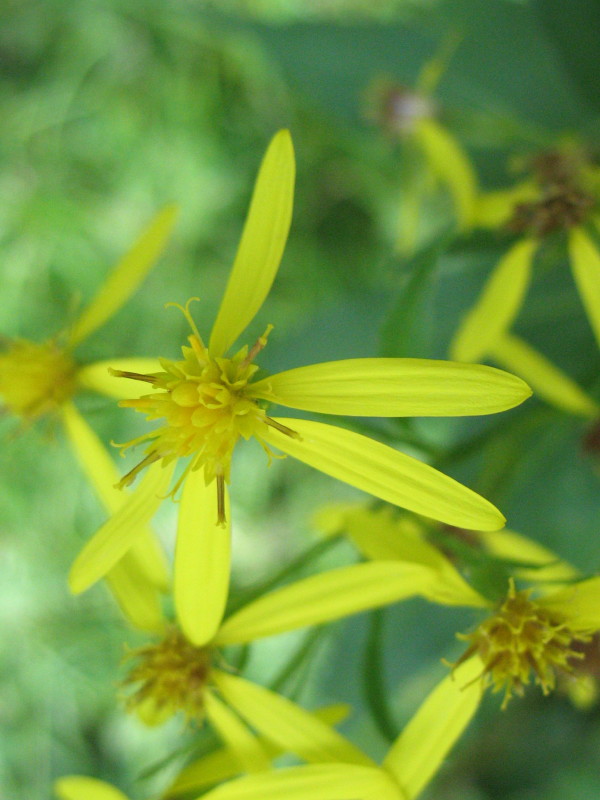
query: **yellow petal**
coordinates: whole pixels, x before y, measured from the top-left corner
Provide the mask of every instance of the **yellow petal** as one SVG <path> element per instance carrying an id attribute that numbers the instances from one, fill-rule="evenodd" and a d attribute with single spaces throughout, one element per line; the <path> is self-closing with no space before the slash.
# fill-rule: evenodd
<path id="1" fill-rule="evenodd" d="M 158 632 L 163 629 L 164 623 L 159 595 L 168 585 L 168 578 L 164 556 L 153 533 L 145 527 L 139 534 L 139 538 L 107 575 L 108 584 L 116 600 L 124 614 L 134 626 L 143 630 Z M 99 498 L 108 512 L 113 514 L 127 499 L 129 494 L 118 491 L 114 485 L 119 479 L 118 471 L 99 439 L 73 404 L 68 402 L 60 408 L 68 439 Z"/>
<path id="2" fill-rule="evenodd" d="M 403 800 L 403 795 L 382 769 L 345 764 L 326 764 L 288 768 L 244 777 L 221 786 L 203 795 L 202 800 Z"/>
<path id="3" fill-rule="evenodd" d="M 159 359 L 134 357 L 132 358 L 118 358 L 97 362 L 81 367 L 77 373 L 77 381 L 81 387 L 118 399 L 134 398 L 151 392 L 149 384 L 128 378 L 116 377 L 108 371 L 112 369 L 143 374 L 149 374 L 163 371 Z"/>
<path id="4" fill-rule="evenodd" d="M 575 630 L 582 631 L 600 630 L 600 575 L 580 582 L 539 599 L 538 604 L 567 617 L 569 626 Z"/>
<path id="5" fill-rule="evenodd" d="M 532 393 L 520 378 L 490 367 L 448 361 L 404 358 L 364 358 L 316 364 L 279 373 L 252 385 L 252 395 L 277 404 L 307 411 L 345 415 L 372 416 L 449 416 L 487 414 L 505 410 L 521 403 Z"/>
<path id="6" fill-rule="evenodd" d="M 527 181 L 519 184 L 509 189 L 481 194 L 475 200 L 473 225 L 480 227 L 493 229 L 503 227 L 512 218 L 519 203 L 532 202 L 540 198 L 539 189 L 534 181 Z"/>
<path id="7" fill-rule="evenodd" d="M 492 274 L 474 307 L 470 310 L 455 337 L 450 348 L 451 357 L 459 361 L 475 361 L 485 356 L 498 339 L 507 331 L 521 306 L 529 283 L 534 254 L 539 242 L 532 239 L 525 239 L 517 242 L 502 258 Z"/>
<path id="8" fill-rule="evenodd" d="M 261 437 L 269 444 L 325 473 L 395 505 L 458 527 L 477 530 L 496 530 L 503 526 L 505 519 L 493 505 L 479 495 L 428 465 L 365 436 L 341 428 L 306 420 L 278 418 L 274 421 L 297 432 L 301 438 L 293 438 L 270 427 L 261 432 Z"/>
<path id="9" fill-rule="evenodd" d="M 128 798 L 120 791 L 111 785 L 102 781 L 93 778 L 81 776 L 67 776 L 57 780 L 54 785 L 54 791 L 59 800 L 128 800 Z"/>
<path id="10" fill-rule="evenodd" d="M 600 346 L 600 254 L 594 242 L 582 228 L 573 228 L 569 235 L 569 250 L 572 270 L 579 293 L 597 341 Z"/>
<path id="11" fill-rule="evenodd" d="M 495 556 L 506 559 L 532 563 L 538 566 L 531 569 L 521 568 L 515 570 L 515 574 L 524 580 L 539 583 L 546 582 L 550 583 L 569 581 L 581 577 L 579 571 L 569 563 L 561 559 L 552 551 L 537 542 L 515 532 L 504 529 L 500 532 L 490 532 L 478 534 L 478 538 L 488 551 Z"/>
<path id="12" fill-rule="evenodd" d="M 69 340 L 71 346 L 75 346 L 88 336 L 119 310 L 137 288 L 157 260 L 164 248 L 174 225 L 178 211 L 177 206 L 169 205 L 156 215 L 132 247 L 117 264 L 109 274 L 97 294 L 75 323 L 70 333 Z"/>
<path id="13" fill-rule="evenodd" d="M 198 792 L 216 784 L 235 777 L 240 773 L 240 764 L 234 753 L 227 747 L 223 747 L 193 762 L 182 771 L 168 789 L 163 793 L 164 797 L 171 797 L 192 792 Z"/>
<path id="14" fill-rule="evenodd" d="M 218 314 L 211 333 L 209 349 L 213 356 L 220 356 L 230 347 L 258 312 L 271 287 L 280 263 L 291 223 L 295 172 L 294 152 L 290 132 L 282 129 L 273 137 L 260 168 L 239 247 Z"/>
<path id="15" fill-rule="evenodd" d="M 537 394 L 548 402 L 562 410 L 589 418 L 596 418 L 600 413 L 600 406 L 590 397 L 568 376 L 537 351 L 518 337 L 505 333 L 490 347 L 489 355 L 503 366 L 527 380 Z"/>
<path id="16" fill-rule="evenodd" d="M 117 511 L 96 533 L 79 554 L 72 567 L 69 576 L 69 586 L 72 592 L 76 594 L 84 591 L 105 575 L 130 548 L 158 508 L 163 499 L 174 470 L 175 462 L 165 467 L 159 462 L 148 467 L 137 489 L 129 495 L 128 499 Z"/>
<path id="17" fill-rule="evenodd" d="M 216 645 L 236 644 L 311 625 L 317 625 L 369 609 L 396 602 L 424 591 L 435 578 L 435 572 L 420 565 L 391 562 L 372 562 L 338 568 L 303 579 L 259 597 L 228 618 L 223 624 L 214 640 Z"/>
<path id="18" fill-rule="evenodd" d="M 251 773 L 270 769 L 270 758 L 256 737 L 231 709 L 224 705 L 212 691 L 207 690 L 205 694 L 205 709 L 208 719 L 219 735 L 222 740 L 233 754 L 238 762 L 240 771 Z"/>
<path id="19" fill-rule="evenodd" d="M 240 770 L 238 761 L 229 748 L 221 748 L 189 765 L 181 772 L 168 790 L 163 793 L 165 797 L 196 791 L 221 782 L 236 776 Z M 333 725 L 345 718 L 349 712 L 349 706 L 345 704 L 335 704 L 313 711 L 314 716 L 329 725 Z M 259 740 L 263 749 L 271 759 L 283 753 L 284 749 L 276 746 L 270 741 L 261 736 Z"/>
<path id="20" fill-rule="evenodd" d="M 363 507 L 347 513 L 345 517 L 345 530 L 363 554 L 369 558 L 422 564 L 438 572 L 438 577 L 422 590 L 422 594 L 431 601 L 448 605 L 483 607 L 488 605 L 487 601 L 473 589 L 467 583 L 449 560 L 435 547 L 424 538 L 422 529 L 415 520 L 404 516 L 398 518 L 389 507 L 372 511 Z"/>
<path id="21" fill-rule="evenodd" d="M 160 633 L 164 631 L 165 623 L 160 600 L 160 595 L 141 569 L 137 560 L 129 551 L 112 568 L 105 577 L 109 587 L 123 614 L 135 628 L 153 633 Z"/>
<path id="22" fill-rule="evenodd" d="M 470 721 L 478 707 L 482 693 L 482 683 L 479 679 L 484 667 L 477 656 L 466 661 L 441 682 L 426 699 L 390 749 L 384 761 L 384 766 L 396 779 L 405 793 L 407 800 L 416 798 L 435 773 L 456 741 Z"/>
<path id="23" fill-rule="evenodd" d="M 444 128 L 432 119 L 427 119 L 420 120 L 415 136 L 424 150 L 430 167 L 437 178 L 446 185 L 452 197 L 458 222 L 461 228 L 465 228 L 472 224 L 475 199 L 477 187 L 475 174 L 466 154 L 462 149 L 456 139 Z"/>
<path id="24" fill-rule="evenodd" d="M 293 753 L 306 761 L 319 763 L 336 761 L 362 765 L 373 766 L 374 762 L 366 755 L 335 730 L 289 700 L 266 689 L 241 678 L 215 670 L 211 678 L 223 696 L 250 725 L 284 751 Z"/>
<path id="25" fill-rule="evenodd" d="M 118 470 L 98 437 L 72 403 L 67 402 L 60 408 L 67 436 L 77 458 L 99 499 L 109 513 L 115 513 L 129 497 L 129 493 L 117 489 L 115 485 L 121 479 Z M 147 581 L 163 591 L 169 587 L 169 579 L 164 556 L 152 531 L 147 528 L 141 532 L 139 541 L 135 542 L 129 552 L 130 558 L 137 562 L 137 569 L 145 576 Z"/>
<path id="26" fill-rule="evenodd" d="M 179 511 L 174 570 L 174 596 L 176 612 L 181 626 L 187 638 L 197 646 L 203 645 L 212 639 L 220 624 L 227 600 L 230 572 L 230 530 L 229 521 L 222 527 L 217 522 L 218 513 L 216 480 L 206 487 L 203 470 L 197 470 L 189 473 L 185 481 Z M 229 503 L 226 491 L 226 520 L 230 519 Z"/>

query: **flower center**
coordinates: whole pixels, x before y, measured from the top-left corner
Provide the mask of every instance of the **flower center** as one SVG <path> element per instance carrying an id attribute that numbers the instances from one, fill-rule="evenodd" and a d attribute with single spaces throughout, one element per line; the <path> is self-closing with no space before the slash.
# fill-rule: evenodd
<path id="1" fill-rule="evenodd" d="M 209 648 L 193 646 L 177 628 L 171 628 L 161 642 L 133 650 L 128 656 L 137 662 L 122 683 L 126 688 L 135 687 L 134 691 L 125 700 L 127 710 L 136 712 L 143 721 L 150 725 L 159 725 L 178 712 L 184 712 L 187 720 L 202 720 L 204 712 L 204 691 L 211 668 L 211 652 Z"/>
<path id="2" fill-rule="evenodd" d="M 507 224 L 508 229 L 516 233 L 527 233 L 539 236 L 547 235 L 556 231 L 568 229 L 584 222 L 595 204 L 593 193 L 586 188 L 586 178 L 590 165 L 586 162 L 584 154 L 577 152 L 562 153 L 557 150 L 541 154 L 532 160 L 531 168 L 540 190 L 540 197 L 536 201 L 516 204 L 513 215 Z"/>
<path id="3" fill-rule="evenodd" d="M 459 634 L 458 638 L 470 642 L 469 648 L 459 661 L 463 660 L 477 652 L 484 664 L 484 683 L 493 686 L 494 693 L 504 688 L 505 697 L 501 708 L 505 708 L 514 691 L 521 697 L 533 674 L 535 684 L 540 685 L 544 694 L 548 694 L 555 686 L 557 671 L 572 673 L 574 668 L 571 661 L 583 658 L 580 643 L 589 642 L 591 637 L 584 633 L 573 631 L 561 615 L 549 611 L 530 599 L 531 590 L 517 591 L 511 579 L 508 596 L 496 613 L 470 634 Z"/>
<path id="4" fill-rule="evenodd" d="M 369 91 L 369 99 L 373 109 L 370 115 L 382 128 L 390 134 L 403 136 L 412 134 L 421 120 L 433 118 L 436 111 L 433 101 L 428 97 L 421 95 L 402 84 L 383 81 L 376 81 Z"/>
<path id="5" fill-rule="evenodd" d="M 14 340 L 9 343 L 7 348 L 0 356 L 0 394 L 6 409 L 28 421 L 56 408 L 70 397 L 74 391 L 76 366 L 68 354 L 52 341 L 39 344 L 25 340 Z"/>
<path id="6" fill-rule="evenodd" d="M 151 439 L 144 459 L 122 478 L 120 487 L 129 485 L 146 466 L 161 459 L 166 463 L 180 457 L 193 456 L 191 461 L 171 492 L 175 494 L 188 472 L 202 468 L 207 486 L 216 478 L 220 524 L 224 522 L 224 483 L 230 479 L 231 459 L 234 447 L 240 437 L 247 439 L 260 433 L 262 426 L 270 425 L 293 437 L 297 434 L 267 417 L 265 410 L 251 397 L 250 381 L 259 368 L 252 361 L 266 345 L 271 325 L 250 349 L 245 346 L 231 358 L 212 356 L 204 344 L 188 311 L 189 301 L 185 308 L 180 307 L 194 331 L 188 338 L 191 347 L 182 347 L 183 361 L 160 360 L 164 371 L 148 375 L 112 370 L 115 375 L 152 383 L 153 394 L 119 402 L 121 406 L 130 407 L 145 414 L 148 420 L 165 419 L 165 425 L 120 446 L 126 448 Z"/>

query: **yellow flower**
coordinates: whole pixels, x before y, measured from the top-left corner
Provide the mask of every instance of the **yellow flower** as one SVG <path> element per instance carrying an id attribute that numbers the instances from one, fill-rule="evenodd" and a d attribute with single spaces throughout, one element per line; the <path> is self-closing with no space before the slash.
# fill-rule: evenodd
<path id="1" fill-rule="evenodd" d="M 42 344 L 20 339 L 9 342 L 4 352 L 0 354 L 0 393 L 6 410 L 28 424 L 47 414 L 56 414 L 62 423 L 68 440 L 102 504 L 110 514 L 115 512 L 127 498 L 114 487 L 119 478 L 116 468 L 100 442 L 72 401 L 73 396 L 82 389 L 90 389 L 115 397 L 122 397 L 128 382 L 118 381 L 107 373 L 107 362 L 82 365 L 75 360 L 74 349 L 114 314 L 138 287 L 163 250 L 176 218 L 177 208 L 168 206 L 158 213 L 131 248 L 116 265 L 97 294 L 66 333 Z M 160 619 L 158 592 L 166 588 L 167 582 L 164 560 L 153 536 L 143 525 L 138 530 L 139 538 L 121 559 L 113 564 L 107 578 L 113 587 L 122 610 L 137 626 L 147 630 L 155 630 Z M 118 365 L 127 370 L 156 369 L 157 362 L 150 359 L 117 359 Z"/>
<path id="2" fill-rule="evenodd" d="M 451 345 L 450 351 L 453 358 L 468 362 L 477 361 L 489 354 L 511 325 L 521 308 L 529 285 L 535 256 L 545 237 L 559 231 L 566 231 L 569 257 L 574 279 L 596 339 L 600 344 L 600 254 L 594 240 L 596 234 L 593 229 L 598 224 L 598 207 L 600 199 L 600 171 L 579 148 L 563 147 L 563 149 L 543 154 L 532 160 L 533 178 L 506 192 L 496 192 L 482 197 L 476 213 L 476 222 L 485 227 L 503 227 L 522 235 L 503 257 L 491 275 L 475 305 L 466 316 Z"/>
<path id="3" fill-rule="evenodd" d="M 288 700 L 274 696 L 255 685 L 250 692 L 240 678 L 222 673 L 219 679 L 219 688 L 237 699 L 237 711 L 252 723 L 263 736 L 304 759 L 310 765 L 260 772 L 226 783 L 204 795 L 205 800 L 263 800 L 286 797 L 296 800 L 354 800 L 361 798 L 384 800 L 415 800 L 436 773 L 451 748 L 468 724 L 478 707 L 481 696 L 481 687 L 477 678 L 482 664 L 474 657 L 457 668 L 455 675 L 446 677 L 430 694 L 389 749 L 381 766 L 347 740 L 323 724 Z"/>
<path id="4" fill-rule="evenodd" d="M 366 92 L 367 116 L 379 125 L 388 136 L 401 141 L 407 167 L 402 187 L 400 225 L 397 240 L 398 251 L 409 256 L 416 247 L 424 201 L 437 185 L 441 185 L 450 195 L 459 229 L 464 230 L 472 225 L 477 189 L 477 178 L 466 153 L 451 133 L 439 120 L 439 109 L 433 94 L 458 43 L 457 36 L 451 35 L 443 42 L 437 55 L 424 65 L 415 83 L 415 88 L 410 88 L 389 78 L 376 78 Z"/>
<path id="5" fill-rule="evenodd" d="M 495 584 L 489 589 L 492 599 L 467 583 L 452 562 L 427 540 L 422 527 L 413 521 L 395 517 L 388 508 L 373 512 L 363 508 L 335 507 L 322 512 L 318 524 L 330 534 L 346 531 L 366 556 L 437 567 L 438 581 L 421 593 L 436 603 L 489 609 L 490 616 L 471 632 L 458 637 L 468 642 L 467 651 L 458 663 L 476 653 L 483 663 L 481 676 L 483 684 L 505 692 L 503 708 L 514 693 L 521 695 L 531 681 L 541 686 L 545 695 L 554 689 L 557 677 L 571 676 L 577 680 L 576 666 L 593 634 L 600 631 L 600 577 L 585 579 L 570 565 L 557 558 L 551 551 L 514 532 L 456 532 L 456 536 L 464 536 L 464 546 L 474 544 L 474 555 L 501 568 L 500 581 L 504 597 L 497 600 Z M 514 578 L 534 584 L 529 589 L 518 589 Z M 514 575 L 508 578 L 509 565 Z"/>
<path id="6" fill-rule="evenodd" d="M 429 466 L 357 433 L 317 422 L 268 416 L 266 402 L 313 412 L 357 416 L 437 416 L 493 413 L 519 404 L 530 394 L 527 385 L 512 376 L 487 367 L 414 359 L 352 359 L 297 368 L 255 381 L 255 359 L 265 345 L 271 325 L 251 348 L 243 347 L 231 357 L 225 354 L 258 312 L 273 282 L 281 258 L 290 225 L 294 177 L 294 156 L 289 132 L 283 130 L 274 137 L 261 166 L 238 252 L 208 345 L 204 343 L 186 307 L 183 311 L 193 329 L 180 361 L 161 359 L 162 371 L 143 374 L 119 373 L 152 385 L 153 393 L 124 403 L 165 424 L 124 446 L 150 440 L 144 459 L 121 481 L 126 486 L 143 468 L 159 463 L 170 469 L 181 456 L 191 459 L 171 492 L 199 471 L 217 494 L 217 521 L 225 525 L 225 486 L 229 477 L 232 451 L 240 438 L 256 437 L 269 454 L 272 446 L 322 471 L 388 501 L 464 527 L 495 529 L 503 524 L 503 516 L 487 501 Z M 81 558 L 72 577 L 76 584 L 86 583 L 87 558 Z M 143 512 L 149 519 L 160 501 L 156 493 Z"/>

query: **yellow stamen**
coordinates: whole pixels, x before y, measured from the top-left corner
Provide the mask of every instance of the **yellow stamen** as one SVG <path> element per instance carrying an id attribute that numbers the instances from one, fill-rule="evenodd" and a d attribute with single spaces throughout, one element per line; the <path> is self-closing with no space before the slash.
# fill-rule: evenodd
<path id="1" fill-rule="evenodd" d="M 573 660 L 583 658 L 577 644 L 590 641 L 590 635 L 570 629 L 567 619 L 556 613 L 549 611 L 530 598 L 531 590 L 517 591 L 511 578 L 507 598 L 494 615 L 482 623 L 472 634 L 458 634 L 458 638 L 471 644 L 457 663 L 461 663 L 474 653 L 478 653 L 484 664 L 482 679 L 486 685 L 492 685 L 494 693 L 504 688 L 505 694 L 502 706 L 503 710 L 514 693 L 522 696 L 532 676 L 545 695 L 555 688 L 557 671 L 573 673 Z"/>
<path id="2" fill-rule="evenodd" d="M 162 641 L 132 651 L 128 656 L 137 662 L 123 682 L 124 687 L 138 687 L 125 701 L 127 709 L 136 711 L 143 721 L 152 725 L 160 724 L 175 713 L 183 712 L 188 720 L 202 721 L 204 711 L 204 692 L 211 669 L 211 651 L 207 648 L 200 648 L 191 644 L 177 628 L 169 629 Z"/>

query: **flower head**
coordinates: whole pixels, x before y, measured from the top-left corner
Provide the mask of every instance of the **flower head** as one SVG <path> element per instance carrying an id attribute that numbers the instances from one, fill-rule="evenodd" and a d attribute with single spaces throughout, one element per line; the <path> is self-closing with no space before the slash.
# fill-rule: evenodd
<path id="1" fill-rule="evenodd" d="M 76 365 L 68 351 L 60 347 L 56 341 L 49 341 L 39 344 L 24 339 L 18 339 L 8 342 L 6 350 L 0 354 L 0 392 L 5 406 L 8 412 L 27 421 L 31 421 L 58 408 L 74 393 L 76 386 Z"/>
<path id="2" fill-rule="evenodd" d="M 190 458 L 180 483 L 200 469 L 207 484 L 214 482 L 218 500 L 218 521 L 224 524 L 224 484 L 229 480 L 232 451 L 240 438 L 256 437 L 270 455 L 271 446 L 389 501 L 442 518 L 461 517 L 465 526 L 497 527 L 502 523 L 497 511 L 485 501 L 425 465 L 352 432 L 310 421 L 272 417 L 264 409 L 267 402 L 314 412 L 370 416 L 477 414 L 505 409 L 522 401 L 529 394 L 526 385 L 511 376 L 485 368 L 414 359 L 353 359 L 302 367 L 257 380 L 255 359 L 266 344 L 271 325 L 251 348 L 244 347 L 231 356 L 225 354 L 257 313 L 272 284 L 283 252 L 291 218 L 294 172 L 294 156 L 289 132 L 281 130 L 272 140 L 260 169 L 244 231 L 224 297 L 206 346 L 187 308 L 183 309 L 192 331 L 180 361 L 161 360 L 162 371 L 144 374 L 117 373 L 151 384 L 151 394 L 121 403 L 164 423 L 126 446 L 149 440 L 144 459 L 122 480 L 127 484 L 145 467 L 158 460 L 166 466 L 181 456 Z"/>
<path id="3" fill-rule="evenodd" d="M 7 411 L 27 423 L 33 421 L 46 414 L 57 411 L 82 388 L 90 388 L 112 395 L 119 391 L 118 382 L 106 376 L 106 365 L 81 365 L 75 360 L 74 349 L 103 324 L 122 306 L 137 287 L 158 258 L 165 245 L 176 218 L 176 207 L 168 206 L 155 217 L 130 250 L 117 264 L 95 297 L 68 331 L 42 343 L 38 343 L 23 339 L 5 340 L 0 352 L 0 397 Z M 122 361 L 124 367 L 129 365 L 133 370 L 140 362 L 150 365 L 149 360 L 133 359 L 129 362 Z"/>
<path id="4" fill-rule="evenodd" d="M 495 613 L 483 622 L 471 633 L 457 635 L 469 644 L 461 661 L 477 652 L 483 664 L 484 683 L 492 686 L 494 692 L 504 689 L 503 709 L 514 692 L 521 696 L 531 679 L 547 694 L 555 688 L 557 673 L 574 673 L 574 661 L 583 659 L 583 654 L 579 648 L 591 640 L 591 634 L 570 628 L 568 616 L 558 611 L 549 609 L 532 599 L 532 589 L 517 590 L 511 578 L 507 595 Z"/>
<path id="5" fill-rule="evenodd" d="M 462 605 L 487 610 L 488 616 L 468 633 L 457 636 L 469 644 L 457 665 L 476 654 L 482 665 L 480 676 L 483 686 L 491 686 L 494 692 L 504 690 L 503 708 L 514 693 L 522 695 L 526 686 L 532 682 L 540 686 L 545 694 L 553 690 L 558 680 L 568 677 L 573 683 L 581 678 L 577 665 L 593 635 L 600 630 L 600 578 L 583 579 L 577 570 L 537 543 L 511 531 L 468 533 L 449 529 L 433 532 L 434 541 L 442 543 L 446 551 L 454 555 L 453 561 L 428 539 L 426 527 L 416 521 L 396 516 L 388 509 L 373 511 L 361 507 L 343 506 L 325 509 L 318 517 L 318 524 L 328 535 L 346 532 L 366 556 L 429 566 L 437 571 L 438 579 L 421 592 L 428 600 L 445 605 Z M 456 560 L 472 573 L 472 586 L 467 582 L 455 564 Z M 531 587 L 520 589 L 515 581 L 527 581 Z"/>
<path id="6" fill-rule="evenodd" d="M 454 338 L 450 350 L 453 358 L 462 361 L 476 361 L 493 354 L 493 350 L 508 332 L 523 304 L 531 279 L 535 255 L 547 237 L 561 231 L 566 236 L 569 261 L 577 288 L 596 338 L 600 345 L 600 254 L 595 242 L 595 229 L 600 208 L 600 169 L 583 148 L 568 144 L 530 159 L 531 177 L 510 190 L 481 196 L 475 215 L 476 223 L 483 227 L 499 228 L 518 234 L 519 238 L 504 255 L 491 275 L 474 307 L 469 311 Z"/>
<path id="7" fill-rule="evenodd" d="M 375 78 L 366 93 L 366 113 L 389 137 L 402 142 L 405 168 L 397 245 L 400 252 L 408 256 L 415 250 L 424 202 L 432 187 L 442 186 L 450 196 L 459 228 L 464 230 L 472 224 L 477 188 L 476 176 L 466 153 L 441 118 L 440 107 L 433 94 L 459 42 L 459 38 L 452 32 L 442 43 L 436 55 L 423 66 L 413 88 L 386 77 Z"/>

